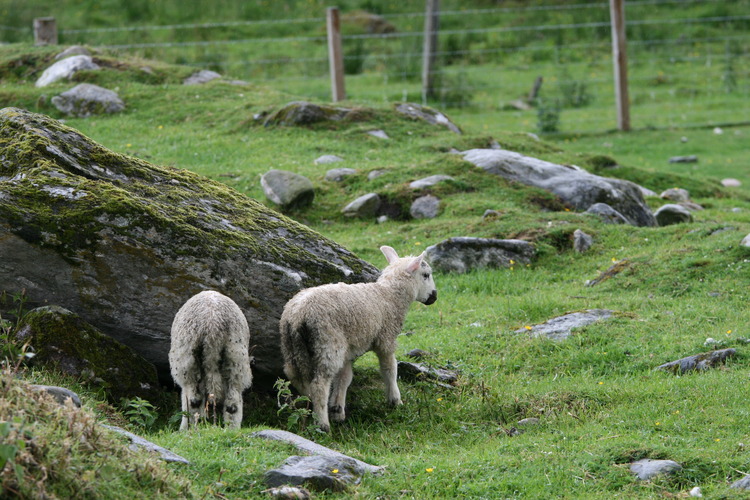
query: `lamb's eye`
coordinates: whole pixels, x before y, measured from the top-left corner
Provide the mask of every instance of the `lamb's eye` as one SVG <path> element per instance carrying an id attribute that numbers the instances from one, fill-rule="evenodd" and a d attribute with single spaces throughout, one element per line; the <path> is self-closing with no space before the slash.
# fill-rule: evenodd
<path id="1" fill-rule="evenodd" d="M 429 279 L 430 275 L 429 273 L 423 273 L 423 277 L 426 279 Z"/>

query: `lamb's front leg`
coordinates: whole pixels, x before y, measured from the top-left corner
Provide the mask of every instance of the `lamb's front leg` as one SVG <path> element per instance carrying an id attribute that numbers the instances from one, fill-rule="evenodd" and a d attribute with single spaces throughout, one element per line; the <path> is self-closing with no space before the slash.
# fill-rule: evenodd
<path id="1" fill-rule="evenodd" d="M 385 392 L 387 401 L 393 406 L 402 404 L 400 393 L 397 383 L 397 363 L 395 353 L 391 352 L 385 353 L 377 353 L 379 361 L 381 375 L 385 384 Z"/>

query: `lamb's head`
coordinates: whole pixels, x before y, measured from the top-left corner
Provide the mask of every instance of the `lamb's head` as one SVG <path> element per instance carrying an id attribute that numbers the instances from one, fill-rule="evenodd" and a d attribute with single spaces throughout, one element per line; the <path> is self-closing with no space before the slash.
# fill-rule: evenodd
<path id="1" fill-rule="evenodd" d="M 399 258 L 395 250 L 388 246 L 382 246 L 381 249 L 387 260 L 389 265 L 384 271 L 384 275 L 390 272 L 399 272 L 407 274 L 412 282 L 415 286 L 415 296 L 414 300 L 421 302 L 427 305 L 433 304 L 437 299 L 437 290 L 433 279 L 432 270 L 428 263 L 424 259 L 424 253 L 416 257 L 411 257 Z"/>

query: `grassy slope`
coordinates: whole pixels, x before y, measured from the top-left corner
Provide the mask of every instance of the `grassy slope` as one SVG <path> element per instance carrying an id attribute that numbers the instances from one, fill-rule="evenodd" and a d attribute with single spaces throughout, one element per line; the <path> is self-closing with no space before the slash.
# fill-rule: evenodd
<path id="1" fill-rule="evenodd" d="M 350 399 L 350 419 L 327 436 L 303 430 L 312 439 L 373 463 L 389 467 L 386 476 L 366 479 L 356 490 L 364 497 L 602 497 L 660 497 L 702 486 L 705 495 L 732 496 L 726 485 L 750 470 L 746 402 L 742 395 L 749 367 L 744 338 L 749 337 L 748 270 L 750 255 L 736 245 L 750 230 L 750 206 L 746 187 L 735 193 L 717 188 L 714 179 L 726 176 L 749 179 L 740 138 L 750 130 L 739 128 L 717 136 L 708 131 L 675 131 L 574 138 L 562 149 L 466 120 L 458 122 L 468 133 L 463 137 L 381 113 L 373 122 L 326 129 L 263 128 L 252 123 L 252 115 L 293 98 L 265 88 L 217 83 L 189 88 L 173 84 L 179 79 L 166 76 L 162 86 L 137 81 L 138 72 L 107 71 L 84 79 L 119 89 L 129 108 L 118 116 L 66 121 L 107 147 L 157 163 L 187 168 L 218 179 L 257 199 L 264 199 L 257 179 L 270 168 L 292 169 L 311 177 L 319 193 L 312 211 L 290 214 L 380 266 L 384 262 L 376 247 L 388 243 L 403 253 L 414 253 L 449 236 L 526 237 L 536 242 L 542 254 L 532 267 L 437 276 L 440 299 L 433 307 L 414 306 L 403 329 L 415 334 L 401 338 L 399 355 L 417 346 L 435 353 L 434 364 L 458 366 L 463 374 L 459 389 L 446 391 L 427 383 L 401 382 L 406 406 L 384 411 L 376 362 L 370 354 L 358 362 Z M 626 228 L 607 226 L 579 214 L 541 209 L 540 193 L 488 177 L 444 151 L 487 145 L 492 137 L 507 147 L 537 157 L 595 168 L 584 150 L 610 154 L 625 166 L 646 168 L 608 171 L 607 175 L 627 174 L 656 191 L 677 185 L 690 188 L 707 210 L 696 213 L 696 223 L 665 228 Z M 253 426 L 284 426 L 269 400 L 259 394 L 241 432 L 212 429 L 186 436 L 166 429 L 149 437 L 194 461 L 190 468 L 170 467 L 193 482 L 194 494 L 215 493 L 237 498 L 257 496 L 262 489 L 262 473 L 285 457 L 284 447 L 259 444 L 247 437 Z M 407 182 L 434 173 L 449 173 L 457 180 L 435 191 L 444 201 L 444 212 L 435 220 L 384 223 L 344 220 L 337 211 L 348 201 L 371 190 L 408 200 Z M 564 344 L 530 338 L 513 330 L 571 311 L 599 307 L 618 311 L 615 320 L 585 328 Z M 658 364 L 702 351 L 707 336 L 739 349 L 739 356 L 719 371 L 676 378 L 653 370 Z M 5 78 L 1 104 L 18 105 L 60 117 L 40 96 L 50 96 L 71 86 L 63 83 L 40 91 L 14 78 Z M 643 484 L 635 481 L 625 466 L 631 459 L 645 457 L 677 459 L 686 468 L 674 477 Z M 338 154 L 363 174 L 374 168 L 389 171 L 373 183 L 359 178 L 338 185 L 324 182 L 325 167 L 312 163 L 321 154 Z M 699 167 L 665 164 L 665 156 L 686 145 L 701 145 Z M 634 263 L 626 272 L 591 289 L 582 284 L 625 257 Z M 579 227 L 596 237 L 591 252 L 580 256 L 570 251 L 570 234 Z M 515 438 L 505 433 L 520 417 L 540 416 L 542 424 Z M 384 128 L 393 139 L 387 143 L 363 134 L 369 128 Z M 499 218 L 482 220 L 481 215 L 487 207 L 501 211 Z"/>

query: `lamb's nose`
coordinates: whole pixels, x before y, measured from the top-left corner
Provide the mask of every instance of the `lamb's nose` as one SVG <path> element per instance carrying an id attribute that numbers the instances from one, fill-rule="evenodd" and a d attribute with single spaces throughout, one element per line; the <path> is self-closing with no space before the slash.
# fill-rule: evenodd
<path id="1" fill-rule="evenodd" d="M 426 305 L 430 305 L 437 301 L 437 291 L 433 290 L 427 299 L 424 303 Z"/>

